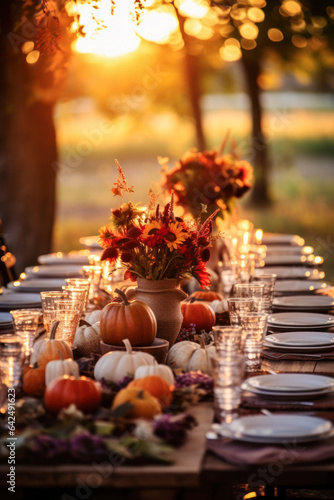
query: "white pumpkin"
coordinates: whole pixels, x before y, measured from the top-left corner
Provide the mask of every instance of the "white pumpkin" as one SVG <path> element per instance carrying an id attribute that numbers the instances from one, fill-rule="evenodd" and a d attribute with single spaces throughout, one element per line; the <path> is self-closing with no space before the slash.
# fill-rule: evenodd
<path id="1" fill-rule="evenodd" d="M 139 379 L 143 378 L 147 376 L 159 376 L 165 380 L 166 380 L 169 385 L 174 385 L 175 379 L 174 381 L 174 376 L 173 372 L 169 366 L 160 364 L 155 365 L 140 366 L 136 369 L 135 374 L 135 379 Z"/>
<path id="2" fill-rule="evenodd" d="M 186 372 L 195 371 L 199 370 L 209 375 L 212 375 L 212 364 L 211 360 L 216 354 L 216 350 L 213 344 L 205 346 L 203 340 L 200 345 L 194 342 L 188 341 L 181 341 L 181 342 L 174 344 L 169 351 L 167 359 L 167 364 L 173 368 L 178 368 Z"/>
<path id="3" fill-rule="evenodd" d="M 46 366 L 45 377 L 45 381 L 46 387 L 55 379 L 64 375 L 72 375 L 79 378 L 80 374 L 78 364 L 70 358 L 66 359 L 62 359 L 49 361 Z"/>
<path id="4" fill-rule="evenodd" d="M 91 353 L 100 353 L 100 335 L 99 322 L 95 323 L 92 325 L 85 321 L 85 324 L 79 327 L 76 331 L 74 340 L 74 344 L 77 348 L 80 354 L 86 357 L 90 357 Z"/>
<path id="5" fill-rule="evenodd" d="M 100 321 L 101 311 L 102 310 L 95 310 L 85 316 L 85 320 L 92 325 L 97 322 Z"/>
<path id="6" fill-rule="evenodd" d="M 138 367 L 144 365 L 153 365 L 157 364 L 155 358 L 150 354 L 139 351 L 132 351 L 132 347 L 128 339 L 124 339 L 123 341 L 126 347 L 126 351 L 112 351 L 102 356 L 95 365 L 94 374 L 95 379 L 99 381 L 102 379 L 112 382 L 117 383 L 121 381 L 126 377 L 134 377 L 135 372 Z"/>
<path id="7" fill-rule="evenodd" d="M 216 314 L 221 314 L 228 310 L 227 303 L 227 301 L 225 300 L 215 300 L 211 302 L 210 305 Z"/>

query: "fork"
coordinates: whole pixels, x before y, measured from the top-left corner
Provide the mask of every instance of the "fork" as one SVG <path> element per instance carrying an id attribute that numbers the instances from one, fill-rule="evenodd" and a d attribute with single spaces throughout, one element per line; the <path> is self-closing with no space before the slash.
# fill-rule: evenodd
<path id="1" fill-rule="evenodd" d="M 285 353 L 279 356 L 275 356 L 275 359 L 280 359 L 286 356 L 290 356 L 295 354 L 299 356 L 299 355 L 304 356 L 317 358 L 321 358 L 323 356 L 320 354 L 305 354 L 289 353 Z"/>

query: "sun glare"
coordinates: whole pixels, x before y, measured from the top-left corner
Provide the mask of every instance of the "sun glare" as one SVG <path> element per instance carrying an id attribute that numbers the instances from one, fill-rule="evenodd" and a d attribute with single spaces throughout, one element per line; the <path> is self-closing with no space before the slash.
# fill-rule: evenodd
<path id="1" fill-rule="evenodd" d="M 79 37 L 74 43 L 75 50 L 82 53 L 92 53 L 103 56 L 110 57 L 117 57 L 134 51 L 140 46 L 140 39 L 135 30 L 135 25 L 130 14 L 133 10 L 134 0 L 124 0 L 116 3 L 114 14 L 111 14 L 110 0 L 99 0 L 97 10 L 90 3 L 78 4 L 78 8 L 80 17 L 80 24 L 83 25 L 84 37 Z"/>

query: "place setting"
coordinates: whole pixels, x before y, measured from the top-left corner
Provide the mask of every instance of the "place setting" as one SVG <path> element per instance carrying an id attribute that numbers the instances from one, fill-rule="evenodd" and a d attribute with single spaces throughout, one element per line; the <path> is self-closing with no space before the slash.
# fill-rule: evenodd
<path id="1" fill-rule="evenodd" d="M 287 311 L 285 312 L 294 311 L 298 311 L 305 312 L 309 311 L 316 312 L 328 312 L 334 308 L 334 299 L 328 296 L 316 295 L 295 295 L 280 297 L 275 297 L 273 300 L 273 310 L 278 311 Z"/>
<path id="2" fill-rule="evenodd" d="M 11 282 L 7 284 L 7 289 L 13 292 L 18 293 L 36 293 L 44 291 L 51 291 L 55 290 L 58 291 L 62 289 L 62 287 L 66 285 L 65 279 L 60 279 L 52 278 L 48 279 L 46 278 L 36 279 L 33 278 L 29 279 L 24 279 L 20 281 Z"/>
<path id="3" fill-rule="evenodd" d="M 319 330 L 327 330 L 334 326 L 334 316 L 327 314 L 308 312 L 287 312 L 281 312 L 270 314 L 268 318 L 268 332 L 277 331 Z"/>
<path id="4" fill-rule="evenodd" d="M 285 280 L 280 280 L 275 283 L 275 295 L 279 296 L 294 295 L 298 294 L 303 296 L 316 294 L 317 292 L 329 290 L 330 286 L 328 282 L 326 282 L 319 280 L 306 280 L 289 279 Z"/>
<path id="5" fill-rule="evenodd" d="M 82 264 L 60 264 L 58 265 L 48 265 L 32 266 L 25 268 L 25 272 L 27 279 L 35 278 L 59 278 L 80 277 L 82 268 Z"/>
<path id="6" fill-rule="evenodd" d="M 316 268 L 307 267 L 303 266 L 270 266 L 266 264 L 266 266 L 262 268 L 255 269 L 254 274 L 259 275 L 268 273 L 269 274 L 274 274 L 277 276 L 277 280 L 283 280 L 291 281 L 310 280 L 314 281 L 323 280 L 325 277 L 325 272 Z M 280 282 L 278 281 L 277 286 Z"/>
<path id="7" fill-rule="evenodd" d="M 37 260 L 39 264 L 44 265 L 89 265 L 89 260 L 90 250 L 81 250 L 79 251 L 74 251 L 67 253 L 60 252 L 56 252 L 39 256 Z"/>

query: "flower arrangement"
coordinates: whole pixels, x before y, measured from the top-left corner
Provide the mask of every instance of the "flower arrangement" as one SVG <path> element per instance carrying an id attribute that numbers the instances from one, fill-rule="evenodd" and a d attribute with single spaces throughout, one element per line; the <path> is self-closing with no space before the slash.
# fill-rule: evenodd
<path id="1" fill-rule="evenodd" d="M 195 149 L 191 149 L 182 156 L 173 169 L 169 171 L 167 166 L 163 167 L 163 189 L 169 193 L 173 190 L 175 194 L 175 202 L 183 208 L 185 212 L 197 217 L 203 205 L 207 205 L 207 213 L 212 214 L 217 208 L 223 211 L 231 212 L 235 200 L 242 197 L 251 187 L 253 176 L 253 169 L 249 162 L 241 159 L 235 152 L 235 145 L 233 141 L 229 153 L 224 154 L 227 138 L 226 137 L 219 153 L 215 150 L 200 152 Z M 165 165 L 167 159 L 161 159 L 160 164 Z"/>
<path id="2" fill-rule="evenodd" d="M 125 269 L 125 279 L 130 278 L 133 282 L 139 277 L 152 280 L 174 279 L 179 280 L 186 278 L 195 277 L 203 288 L 210 285 L 210 279 L 205 264 L 210 258 L 210 248 L 212 240 L 212 220 L 217 213 L 213 213 L 202 225 L 199 221 L 190 220 L 188 221 L 174 215 L 174 196 L 172 191 L 170 202 L 162 209 L 158 203 L 156 195 L 151 190 L 149 203 L 147 208 L 140 206 L 129 201 L 111 210 L 110 224 L 100 228 L 100 244 L 104 249 L 101 260 L 107 259 L 111 262 L 118 260 Z M 116 160 L 119 175 L 112 189 L 113 193 L 122 197 L 126 193 L 128 197 L 134 189 L 129 188 L 122 168 Z"/>

